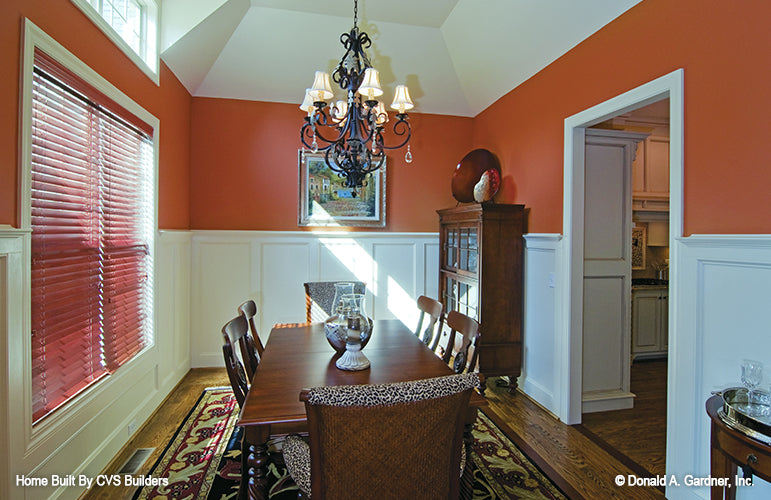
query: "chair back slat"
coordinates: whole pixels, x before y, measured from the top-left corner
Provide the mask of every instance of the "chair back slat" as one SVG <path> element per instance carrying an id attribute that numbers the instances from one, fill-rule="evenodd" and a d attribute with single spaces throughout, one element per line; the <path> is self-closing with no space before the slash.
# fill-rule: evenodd
<path id="1" fill-rule="evenodd" d="M 442 359 L 451 366 L 456 373 L 472 372 L 475 371 L 478 357 L 477 348 L 481 339 L 480 324 L 475 320 L 457 311 L 450 311 L 447 315 L 446 320 L 446 324 L 450 331 L 443 352 Z"/>
<path id="2" fill-rule="evenodd" d="M 416 336 L 422 340 L 426 346 L 431 346 L 437 342 L 439 334 L 442 330 L 443 320 L 443 306 L 441 302 L 426 296 L 420 296 L 417 300 L 417 305 L 420 312 L 419 320 L 415 332 Z M 423 324 L 427 316 L 428 320 L 426 327 L 423 330 Z"/>
<path id="3" fill-rule="evenodd" d="M 246 319 L 249 330 L 246 334 L 238 340 L 239 348 L 244 363 L 248 378 L 251 381 L 259 363 L 259 360 L 262 355 L 264 348 L 258 332 L 256 328 L 254 320 L 257 310 L 255 302 L 251 299 L 238 306 L 238 312 Z"/>
<path id="4" fill-rule="evenodd" d="M 231 387 L 240 407 L 242 407 L 249 387 L 249 380 L 244 370 L 244 366 L 236 354 L 234 347 L 248 332 L 248 326 L 244 316 L 238 316 L 227 323 L 222 327 L 223 343 L 222 349 L 226 368 Z"/>

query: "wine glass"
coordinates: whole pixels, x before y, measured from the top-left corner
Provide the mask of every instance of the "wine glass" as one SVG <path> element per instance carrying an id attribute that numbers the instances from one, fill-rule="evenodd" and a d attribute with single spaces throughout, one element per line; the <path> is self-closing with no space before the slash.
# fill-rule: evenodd
<path id="1" fill-rule="evenodd" d="M 748 390 L 748 403 L 752 404 L 752 396 L 753 390 L 759 386 L 762 380 L 763 370 L 763 363 L 758 361 L 748 359 L 744 359 L 741 366 L 741 382 Z"/>

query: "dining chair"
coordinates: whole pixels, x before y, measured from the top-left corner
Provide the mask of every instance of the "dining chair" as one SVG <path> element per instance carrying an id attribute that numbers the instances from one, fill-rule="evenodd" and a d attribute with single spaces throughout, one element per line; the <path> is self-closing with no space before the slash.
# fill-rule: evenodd
<path id="1" fill-rule="evenodd" d="M 245 316 L 239 315 L 226 323 L 222 328 L 223 342 L 222 348 L 224 357 L 225 365 L 232 390 L 239 406 L 242 407 L 249 388 L 249 379 L 244 369 L 244 366 L 236 353 L 234 346 L 240 342 L 248 333 L 248 325 Z"/>
<path id="2" fill-rule="evenodd" d="M 294 435 L 287 436 L 283 448 L 284 462 L 292 477 L 303 493 L 315 499 L 416 499 L 459 498 L 465 453 L 463 435 L 465 418 L 471 392 L 481 382 L 477 374 L 469 373 L 414 381 L 374 385 L 351 385 L 318 387 L 301 391 L 299 399 L 305 403 L 309 434 L 308 442 Z"/>
<path id="3" fill-rule="evenodd" d="M 442 348 L 442 358 L 444 362 L 448 363 L 456 373 L 472 372 L 476 370 L 478 354 L 477 349 L 481 335 L 480 330 L 480 324 L 472 318 L 457 311 L 449 311 L 444 322 L 449 330 L 446 343 Z"/>
<path id="4" fill-rule="evenodd" d="M 435 344 L 438 343 L 439 335 L 443 328 L 443 304 L 437 300 L 421 295 L 417 300 L 417 304 L 420 314 L 417 326 L 415 332 L 416 336 L 422 340 L 426 346 L 433 346 L 431 350 L 435 349 Z M 422 328 L 427 315 L 428 317 L 428 322 L 424 331 Z M 438 321 L 438 329 L 436 326 Z"/>
<path id="5" fill-rule="evenodd" d="M 335 284 L 342 282 L 349 282 L 354 284 L 354 293 L 363 294 L 366 292 L 366 283 L 359 281 L 325 281 L 321 282 L 308 282 L 304 283 L 306 303 L 306 320 L 308 323 L 315 322 L 322 322 L 334 313 Z"/>
<path id="6" fill-rule="evenodd" d="M 258 366 L 259 360 L 262 356 L 264 348 L 258 332 L 256 328 L 254 320 L 257 310 L 254 300 L 247 300 L 238 307 L 238 312 L 247 320 L 249 331 L 246 335 L 239 339 L 238 343 L 242 358 L 244 362 L 248 380 L 251 381 Z"/>

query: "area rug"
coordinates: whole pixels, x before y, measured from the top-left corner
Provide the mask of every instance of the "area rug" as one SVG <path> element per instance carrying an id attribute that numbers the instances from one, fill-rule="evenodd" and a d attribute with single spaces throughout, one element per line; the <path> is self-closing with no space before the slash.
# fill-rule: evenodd
<path id="1" fill-rule="evenodd" d="M 139 488 L 134 496 L 134 500 L 186 499 L 217 500 L 236 499 L 240 478 L 241 456 L 240 446 L 241 430 L 235 426 L 238 415 L 237 403 L 230 388 L 211 388 L 205 390 L 152 469 L 150 476 L 168 479 L 168 485 Z M 506 499 L 563 499 L 567 498 L 515 444 L 481 410 L 473 428 L 474 441 L 472 460 L 474 467 L 473 498 L 479 500 Z M 271 463 L 269 470 L 269 497 L 274 500 L 296 499 L 298 489 L 284 468 Z"/>

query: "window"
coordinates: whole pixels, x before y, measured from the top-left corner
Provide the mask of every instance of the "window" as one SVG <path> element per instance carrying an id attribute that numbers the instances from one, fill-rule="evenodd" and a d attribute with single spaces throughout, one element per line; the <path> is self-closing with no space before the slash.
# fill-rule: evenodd
<path id="1" fill-rule="evenodd" d="M 154 151 L 151 127 L 39 50 L 35 49 L 32 78 L 31 211 L 31 253 L 32 401 L 33 421 L 38 421 L 93 383 L 118 369 L 153 342 L 153 272 L 152 249 L 154 234 Z"/>
<path id="2" fill-rule="evenodd" d="M 159 62 L 158 43 L 159 10 L 157 0 L 71 0 L 76 5 L 144 71 L 157 83 L 157 75 Z"/>

